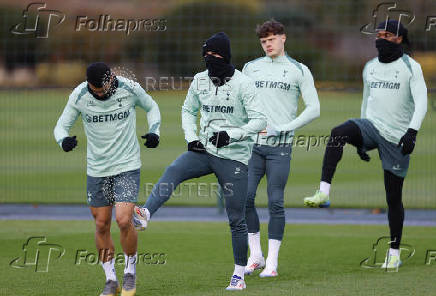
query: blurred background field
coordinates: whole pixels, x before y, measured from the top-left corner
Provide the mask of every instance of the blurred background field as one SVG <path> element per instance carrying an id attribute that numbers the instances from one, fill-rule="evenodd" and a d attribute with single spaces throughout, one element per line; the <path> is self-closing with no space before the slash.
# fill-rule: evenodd
<path id="1" fill-rule="evenodd" d="M 214 32 L 225 31 L 232 40 L 232 61 L 239 70 L 248 61 L 264 54 L 255 35 L 255 26 L 272 17 L 280 21 L 285 25 L 288 38 L 286 49 L 291 56 L 309 66 L 320 86 L 331 88 L 349 86 L 360 87 L 361 70 L 365 62 L 376 55 L 374 35 L 361 33 L 361 29 L 366 27 L 365 33 L 373 31 L 374 25 L 388 17 L 396 19 L 401 15 L 401 21 L 408 25 L 414 57 L 421 61 L 427 81 L 436 82 L 436 27 L 432 26 L 430 31 L 426 31 L 429 16 L 436 16 L 436 8 L 433 0 L 400 1 L 394 2 L 374 0 L 314 0 L 310 1 L 296 0 L 291 1 L 277 0 L 231 0 L 215 1 L 193 0 L 141 1 L 137 0 L 119 1 L 93 0 L 59 1 L 51 0 L 29 6 L 31 1 L 2 0 L 0 4 L 0 39 L 2 43 L 0 50 L 0 86 L 48 87 L 59 86 L 70 88 L 83 80 L 83 68 L 92 61 L 100 60 L 132 70 L 137 78 L 170 76 L 179 77 L 191 76 L 204 68 L 201 56 L 201 44 Z M 115 20 L 152 20 L 158 25 L 139 28 L 126 34 L 123 30 L 117 31 L 113 24 Z M 15 25 L 21 25 L 17 30 L 26 28 L 26 34 L 12 34 Z M 47 24 L 49 14 L 48 10 L 54 10 L 49 28 Z M 37 12 L 39 17 L 36 29 L 35 24 Z M 99 21 L 102 17 L 114 21 Z"/>
<path id="2" fill-rule="evenodd" d="M 0 134 L 4 144 L 0 146 L 0 202 L 63 203 L 86 203 L 86 140 L 80 118 L 71 131 L 71 135 L 77 135 L 79 144 L 73 152 L 64 153 L 53 138 L 53 128 L 67 100 L 69 90 L 44 90 L 0 91 Z M 321 136 L 328 136 L 331 128 L 349 118 L 360 116 L 361 92 L 326 92 L 319 92 L 321 104 L 321 117 L 296 133 L 306 138 L 306 145 L 294 145 L 291 166 L 291 172 L 285 194 L 285 202 L 287 207 L 298 207 L 302 205 L 302 197 L 312 193 L 318 185 L 325 143 L 315 145 L 315 140 L 311 140 L 312 147 L 307 148 L 307 138 L 317 139 Z M 370 152 L 371 160 L 369 164 L 360 160 L 352 146 L 346 147 L 344 156 L 334 180 L 332 192 L 332 202 L 335 207 L 385 207 L 384 194 L 383 175 L 377 151 Z M 143 203 L 146 199 L 146 183 L 156 183 L 166 167 L 179 155 L 186 150 L 186 145 L 181 127 L 181 108 L 185 95 L 185 91 L 157 91 L 150 93 L 159 105 L 162 116 L 161 143 L 157 149 L 142 149 L 141 192 L 138 200 Z M 406 207 L 423 208 L 436 208 L 434 164 L 436 163 L 436 119 L 431 108 L 418 136 L 417 147 L 413 154 L 408 178 L 405 183 L 404 198 Z M 212 206 L 216 204 L 216 196 L 198 188 L 192 189 L 190 195 L 188 187 L 182 186 L 181 191 L 169 201 L 168 205 Z M 137 109 L 137 129 L 138 137 L 147 131 L 145 113 L 142 109 Z M 261 183 L 256 201 L 259 206 L 266 206 L 267 202 L 265 178 Z M 194 182 L 215 183 L 217 179 L 213 175 L 194 180 Z"/>
<path id="3" fill-rule="evenodd" d="M 405 206 L 420 208 L 436 208 L 436 175 L 433 167 L 436 162 L 436 145 L 435 122 L 436 98 L 434 92 L 436 81 L 436 26 L 426 32 L 428 17 L 436 14 L 436 8 L 432 0 L 397 1 L 397 9 L 387 11 L 391 5 L 384 4 L 375 11 L 382 2 L 373 0 L 291 1 L 246 0 L 218 1 L 185 0 L 109 1 L 100 0 L 50 1 L 29 6 L 29 1 L 2 0 L 0 4 L 0 133 L 2 140 L 0 159 L 0 203 L 86 203 L 86 142 L 80 119 L 70 133 L 78 135 L 79 147 L 72 153 L 64 153 L 53 139 L 53 129 L 72 89 L 83 80 L 86 64 L 95 61 L 104 61 L 137 80 L 157 101 L 161 109 L 163 119 L 161 144 L 157 150 L 142 150 L 142 179 L 141 202 L 146 200 L 145 182 L 155 183 L 168 165 L 186 148 L 180 121 L 180 111 L 189 77 L 204 69 L 201 53 L 201 45 L 206 38 L 217 31 L 225 31 L 231 38 L 233 63 L 240 70 L 246 61 L 264 55 L 254 32 L 255 26 L 272 17 L 285 24 L 288 39 L 286 49 L 289 55 L 309 66 L 315 78 L 321 101 L 321 118 L 297 132 L 299 136 L 328 136 L 331 128 L 349 118 L 359 116 L 361 97 L 361 72 L 366 61 L 376 55 L 373 35 L 360 33 L 361 28 L 368 24 L 369 29 L 386 15 L 396 19 L 400 13 L 410 16 L 402 19 L 408 24 L 413 56 L 422 66 L 429 91 L 428 113 L 419 134 L 404 192 Z M 332 188 L 332 200 L 335 207 L 385 207 L 384 190 L 380 163 L 376 152 L 371 152 L 372 161 L 368 163 L 361 162 L 353 149 L 348 146 Z M 286 206 L 301 206 L 303 197 L 312 193 L 317 187 L 325 144 L 309 148 L 295 147 L 285 201 Z M 108 31 L 76 26 L 79 17 L 97 21 L 103 14 L 114 20 L 144 19 L 157 20 L 165 26 L 157 30 L 145 29 L 129 33 Z M 169 205 L 216 205 L 216 198 L 212 193 L 205 197 L 189 195 L 183 190 L 181 195 L 170 200 Z M 257 202 L 259 206 L 266 206 L 266 189 L 264 179 L 259 188 Z M 138 110 L 138 136 L 146 132 L 144 112 Z M 216 181 L 212 175 L 197 181 L 209 183 Z M 25 34 L 12 34 L 14 28 L 26 28 Z M 56 10 L 47 28 L 49 10 Z"/>

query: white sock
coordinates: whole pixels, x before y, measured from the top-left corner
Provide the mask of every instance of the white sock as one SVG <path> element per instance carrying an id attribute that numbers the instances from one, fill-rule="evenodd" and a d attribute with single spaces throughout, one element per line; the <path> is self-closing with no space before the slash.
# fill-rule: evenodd
<path id="1" fill-rule="evenodd" d="M 400 251 L 401 250 L 397 249 L 390 248 L 389 251 L 389 255 L 392 256 L 398 256 L 400 255 Z"/>
<path id="2" fill-rule="evenodd" d="M 114 264 L 115 261 L 113 257 L 111 260 L 103 263 L 104 262 L 100 262 L 100 263 L 104 270 L 106 278 L 106 281 L 110 280 L 115 281 L 117 281 L 115 269 Z"/>
<path id="3" fill-rule="evenodd" d="M 242 278 L 243 280 L 244 278 L 244 276 L 245 266 L 237 265 L 235 263 L 235 267 L 233 275 L 236 275 Z"/>
<path id="4" fill-rule="evenodd" d="M 260 241 L 260 232 L 256 232 L 258 233 L 248 233 L 248 241 L 250 252 L 250 257 L 255 258 L 263 257 Z"/>
<path id="5" fill-rule="evenodd" d="M 320 191 L 325 194 L 329 196 L 330 186 L 332 184 L 326 183 L 328 182 L 321 181 L 320 184 Z"/>
<path id="6" fill-rule="evenodd" d="M 148 209 L 144 207 L 145 208 L 142 208 L 144 213 L 145 213 L 147 221 L 151 220 L 150 219 L 150 213 Z"/>
<path id="7" fill-rule="evenodd" d="M 271 270 L 277 270 L 278 264 L 278 255 L 281 243 L 281 240 L 269 239 L 268 244 L 268 256 L 266 260 L 266 269 Z"/>
<path id="8" fill-rule="evenodd" d="M 137 253 L 134 254 L 136 255 L 131 255 L 129 256 L 125 254 L 125 265 L 124 274 L 130 273 L 131 274 L 136 274 L 136 269 Z"/>

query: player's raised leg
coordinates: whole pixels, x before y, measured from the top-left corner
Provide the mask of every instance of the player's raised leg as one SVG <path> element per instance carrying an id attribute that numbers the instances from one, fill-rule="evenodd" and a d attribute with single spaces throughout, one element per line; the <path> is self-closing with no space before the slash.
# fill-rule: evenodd
<path id="1" fill-rule="evenodd" d="M 368 161 L 369 157 L 366 153 L 363 147 L 363 141 L 361 131 L 358 125 L 349 119 L 348 121 L 332 129 L 330 137 L 325 152 L 323 162 L 321 180 L 319 190 L 317 190 L 313 196 L 304 198 L 304 205 L 311 207 L 328 207 L 330 204 L 329 196 L 330 192 L 330 186 L 338 164 L 342 157 L 343 153 L 343 148 L 346 143 L 352 144 L 353 146 L 357 147 L 357 151 L 362 160 Z"/>
<path id="2" fill-rule="evenodd" d="M 99 295 L 104 296 L 116 296 L 120 291 L 119 283 L 118 283 L 115 271 L 114 260 L 114 247 L 110 232 L 112 213 L 112 206 L 104 206 L 102 207 L 90 207 L 93 218 L 94 217 L 96 228 L 95 237 L 96 247 L 98 251 L 100 263 L 105 273 L 106 279 L 105 286 L 102 293 Z"/>
<path id="3" fill-rule="evenodd" d="M 251 158 L 248 165 L 248 188 L 246 210 L 246 221 L 248 229 L 248 241 L 250 252 L 250 257 L 248 258 L 247 265 L 245 269 L 245 274 L 250 275 L 255 270 L 263 268 L 265 265 L 265 260 L 261 249 L 260 226 L 259 218 L 257 212 L 255 205 L 255 198 L 258 184 L 265 174 L 265 164 L 266 160 L 264 154 L 263 156 L 258 146 L 254 146 Z"/>
<path id="4" fill-rule="evenodd" d="M 186 180 L 203 176 L 212 173 L 208 159 L 208 155 L 204 152 L 199 152 L 187 151 L 181 155 L 168 166 L 156 185 L 154 185 L 152 191 L 143 207 L 135 207 L 134 214 L 135 220 L 137 225 L 136 230 L 144 230 L 147 226 L 148 222 L 153 214 L 170 198 L 172 193 L 180 183 Z"/>

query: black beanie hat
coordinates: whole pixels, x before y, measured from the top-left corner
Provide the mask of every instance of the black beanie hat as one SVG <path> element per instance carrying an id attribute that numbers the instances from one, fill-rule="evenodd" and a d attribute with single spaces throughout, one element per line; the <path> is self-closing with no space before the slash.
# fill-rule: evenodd
<path id="1" fill-rule="evenodd" d="M 231 58 L 231 54 L 230 41 L 227 35 L 224 32 L 220 32 L 215 34 L 208 39 L 206 41 L 203 45 L 203 50 L 202 52 L 203 58 L 208 50 L 218 54 L 223 57 L 226 63 L 230 63 Z"/>
<path id="2" fill-rule="evenodd" d="M 93 85 L 95 87 L 99 88 L 103 87 L 103 83 L 109 81 L 111 76 L 111 71 L 110 69 L 105 63 L 101 62 L 97 62 L 89 65 L 86 72 L 87 77 L 87 81 Z"/>
<path id="3" fill-rule="evenodd" d="M 385 22 L 381 22 L 377 27 L 377 30 L 384 30 L 394 34 L 398 36 L 402 36 L 403 38 L 402 43 L 409 45 L 408 35 L 408 31 L 401 23 L 396 20 L 389 20 Z"/>

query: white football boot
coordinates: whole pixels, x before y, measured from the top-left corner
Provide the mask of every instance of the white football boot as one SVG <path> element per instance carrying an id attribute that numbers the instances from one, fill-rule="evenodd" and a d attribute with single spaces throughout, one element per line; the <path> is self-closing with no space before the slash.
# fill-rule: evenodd
<path id="1" fill-rule="evenodd" d="M 148 225 L 148 223 L 150 219 L 150 215 L 148 211 L 148 209 L 136 206 L 134 207 L 133 216 L 133 222 L 134 228 L 138 231 L 142 231 L 146 229 Z"/>
<path id="2" fill-rule="evenodd" d="M 275 270 L 277 269 L 266 267 L 259 275 L 259 277 L 263 278 L 272 277 L 277 277 L 278 275 L 277 271 Z"/>
<path id="3" fill-rule="evenodd" d="M 242 290 L 246 289 L 246 285 L 244 280 L 240 277 L 236 275 L 233 275 L 230 282 L 229 286 L 225 289 L 228 290 Z"/>
<path id="4" fill-rule="evenodd" d="M 265 261 L 264 257 L 258 257 L 252 258 L 254 257 L 249 257 L 247 262 L 247 266 L 245 268 L 244 274 L 246 275 L 250 275 L 256 270 L 261 269 L 265 267 Z"/>

